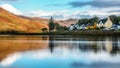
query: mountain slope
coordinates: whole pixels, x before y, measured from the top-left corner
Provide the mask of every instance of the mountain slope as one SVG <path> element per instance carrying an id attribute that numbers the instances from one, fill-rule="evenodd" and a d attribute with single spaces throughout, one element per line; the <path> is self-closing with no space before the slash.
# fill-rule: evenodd
<path id="1" fill-rule="evenodd" d="M 72 24 L 76 24 L 74 23 L 78 22 L 78 19 L 69 19 L 67 20 L 54 20 L 55 23 L 57 23 L 62 26 L 67 26 L 67 27 L 71 25 Z M 49 19 L 45 19 L 36 17 L 29 17 L 23 16 L 19 16 L 19 17 L 31 20 L 38 22 L 40 22 L 40 21 L 46 24 L 48 24 L 50 20 Z"/>
<path id="2" fill-rule="evenodd" d="M 78 19 L 69 19 L 67 20 L 59 20 L 57 21 L 60 25 L 67 26 L 67 27 L 71 25 L 72 24 L 74 24 L 78 22 Z"/>
<path id="3" fill-rule="evenodd" d="M 37 22 L 39 21 L 34 21 L 29 19 L 23 18 L 22 18 L 7 11 L 0 7 L 0 31 L 4 31 L 11 30 L 19 31 L 27 33 L 38 33 L 42 31 L 41 29 L 44 28 L 48 28 L 48 25 L 41 21 Z"/>
<path id="4" fill-rule="evenodd" d="M 76 19 L 69 19 L 67 20 L 54 20 L 55 23 L 57 23 L 62 26 L 68 26 L 66 27 L 70 26 L 70 25 L 75 23 L 79 21 Z M 49 19 L 44 19 L 35 17 L 30 19 L 33 19 L 31 20 L 37 21 L 41 21 L 47 24 L 49 23 Z"/>

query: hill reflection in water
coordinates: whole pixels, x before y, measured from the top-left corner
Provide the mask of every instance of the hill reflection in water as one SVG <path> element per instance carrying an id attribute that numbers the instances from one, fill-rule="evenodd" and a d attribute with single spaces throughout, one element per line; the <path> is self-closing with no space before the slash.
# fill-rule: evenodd
<path id="1" fill-rule="evenodd" d="M 6 36 L 0 37 L 1 41 L 0 52 L 0 57 L 2 57 L 0 63 L 0 68 L 4 67 L 8 67 L 27 68 L 72 68 L 70 67 L 75 68 L 75 67 L 82 68 L 88 68 L 92 67 L 103 68 L 109 67 L 107 68 L 119 68 L 120 66 L 120 41 L 120 37 L 104 37 L 100 36 L 94 37 L 96 36 L 72 36 L 54 35 L 51 36 Z"/>
<path id="2" fill-rule="evenodd" d="M 49 38 L 48 36 L 0 36 L 0 60 L 1 60 L 6 57 L 10 54 L 14 53 L 15 52 L 24 51 L 31 50 L 40 49 L 48 47 L 49 40 L 48 42 Z M 43 41 L 45 42 L 42 42 Z"/>

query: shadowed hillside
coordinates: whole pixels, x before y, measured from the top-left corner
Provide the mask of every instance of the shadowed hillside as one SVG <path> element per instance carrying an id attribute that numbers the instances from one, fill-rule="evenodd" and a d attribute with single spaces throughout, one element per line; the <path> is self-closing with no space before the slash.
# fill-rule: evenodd
<path id="1" fill-rule="evenodd" d="M 69 19 L 67 20 L 54 20 L 55 23 L 57 23 L 62 26 L 67 26 L 67 27 L 71 25 L 71 24 L 75 24 L 77 21 L 78 23 L 78 19 Z M 48 19 L 41 18 L 37 17 L 29 17 L 23 16 L 19 16 L 19 17 L 27 19 L 38 22 L 45 22 L 43 23 L 48 24 L 50 20 Z"/>

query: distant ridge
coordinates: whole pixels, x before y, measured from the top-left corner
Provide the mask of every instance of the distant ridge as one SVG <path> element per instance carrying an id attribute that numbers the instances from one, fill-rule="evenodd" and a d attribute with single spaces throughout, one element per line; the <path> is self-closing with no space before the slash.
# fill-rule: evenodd
<path id="1" fill-rule="evenodd" d="M 78 22 L 78 19 L 69 19 L 67 20 L 54 20 L 55 23 L 57 23 L 62 26 L 67 26 L 67 27 L 71 25 L 72 24 L 76 24 L 74 23 Z M 19 16 L 19 17 L 31 20 L 35 21 L 40 22 L 40 21 L 45 23 L 46 24 L 50 23 L 49 22 L 49 19 L 47 19 L 36 17 L 29 17 L 23 16 Z"/>

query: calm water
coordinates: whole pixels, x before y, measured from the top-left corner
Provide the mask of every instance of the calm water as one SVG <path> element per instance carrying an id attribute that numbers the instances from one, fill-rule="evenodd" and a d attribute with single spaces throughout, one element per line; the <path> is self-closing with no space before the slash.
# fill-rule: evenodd
<path id="1" fill-rule="evenodd" d="M 105 37 L 99 36 L 101 37 L 87 36 L 67 36 L 58 35 L 54 36 L 0 36 L 0 68 L 120 68 L 120 37 Z"/>

